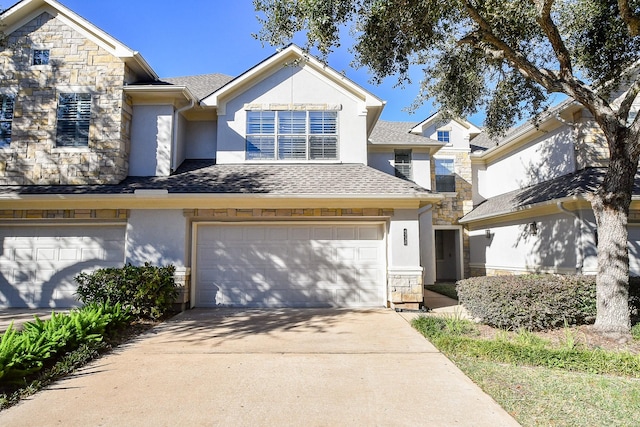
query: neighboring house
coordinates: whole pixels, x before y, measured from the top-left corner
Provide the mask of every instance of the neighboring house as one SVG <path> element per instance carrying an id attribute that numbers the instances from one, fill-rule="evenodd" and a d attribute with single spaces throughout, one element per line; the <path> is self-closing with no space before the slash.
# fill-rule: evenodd
<path id="1" fill-rule="evenodd" d="M 139 55 L 54 0 L 23 0 L 1 14 L 10 45 L 0 54 L 2 110 L 0 128 L 0 307 L 65 307 L 75 304 L 73 278 L 78 272 L 127 263 L 175 264 L 184 291 L 180 301 L 194 307 L 231 306 L 380 306 L 418 308 L 423 300 L 423 283 L 465 276 L 467 237 L 457 220 L 470 209 L 469 140 L 480 131 L 465 121 L 443 121 L 434 116 L 417 125 L 378 122 L 385 102 L 291 45 L 234 78 L 219 74 L 160 79 Z"/>
<path id="2" fill-rule="evenodd" d="M 439 112 L 419 123 L 378 121 L 369 140 L 369 165 L 375 168 L 402 178 L 410 180 L 423 187 L 441 194 L 443 198 L 435 203 L 424 206 L 420 211 L 421 264 L 424 268 L 424 284 L 432 284 L 438 281 L 455 281 L 469 276 L 469 235 L 458 220 L 473 209 L 470 154 L 472 146 L 471 140 L 482 131 L 468 121 L 457 119 L 444 119 Z"/>
<path id="3" fill-rule="evenodd" d="M 607 145 L 594 120 L 585 108 L 569 99 L 552 108 L 535 122 L 529 122 L 508 131 L 503 138 L 493 139 L 483 133 L 472 141 L 478 150 L 471 155 L 474 210 L 459 221 L 468 227 L 471 241 L 470 265 L 472 276 L 533 272 L 597 274 L 597 230 L 589 198 L 603 178 L 608 161 Z M 629 241 L 631 274 L 640 276 L 640 185 L 637 177 L 629 220 Z"/>

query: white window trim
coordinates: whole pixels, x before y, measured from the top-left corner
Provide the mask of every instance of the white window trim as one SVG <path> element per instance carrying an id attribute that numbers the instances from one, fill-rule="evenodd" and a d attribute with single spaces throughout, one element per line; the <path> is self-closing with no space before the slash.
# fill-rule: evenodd
<path id="1" fill-rule="evenodd" d="M 35 44 L 30 46 L 29 59 L 29 65 L 30 69 L 35 70 L 46 70 L 51 69 L 51 55 L 52 47 L 47 45 Z M 36 50 L 49 50 L 49 64 L 37 64 L 39 65 L 34 64 L 34 56 Z"/>
<path id="2" fill-rule="evenodd" d="M 339 110 L 324 108 L 329 105 L 322 105 L 323 108 L 314 108 L 315 106 L 304 106 L 309 108 L 285 108 L 292 105 L 278 104 L 269 104 L 270 107 L 276 107 L 268 109 L 260 108 L 248 103 L 245 107 L 245 138 L 245 162 L 250 163 L 261 163 L 276 162 L 280 164 L 289 163 L 339 163 L 340 159 L 339 116 L 340 118 Z M 312 159 L 310 156 L 310 140 L 312 136 L 334 136 L 334 134 L 312 134 L 310 129 L 311 125 L 310 116 L 314 112 L 336 112 L 335 132 L 336 144 L 336 157 L 331 159 Z M 279 159 L 279 136 L 305 137 L 305 159 Z M 305 119 L 305 134 L 282 134 L 278 132 L 279 124 L 279 112 L 304 112 L 306 116 Z M 252 159 L 248 158 L 247 141 L 250 136 L 262 137 L 272 137 L 274 142 L 274 157 L 270 159 Z M 248 112 L 274 112 L 274 134 L 252 133 L 248 133 Z M 282 106 L 282 109 L 277 107 Z M 250 108 L 253 106 L 257 108 Z"/>
<path id="3" fill-rule="evenodd" d="M 434 181 L 433 186 L 434 186 L 433 190 L 439 193 L 444 195 L 446 197 L 452 197 L 457 196 L 458 190 L 451 192 L 442 192 L 437 190 L 437 185 L 435 181 L 435 177 L 438 176 L 437 171 L 436 160 L 452 160 L 454 168 L 453 174 L 455 178 L 456 173 L 455 169 L 456 165 L 456 157 L 452 156 L 434 156 Z"/>
<path id="4" fill-rule="evenodd" d="M 53 112 L 55 119 L 55 131 L 53 135 L 53 145 L 52 150 L 57 153 L 63 153 L 70 149 L 71 152 L 75 152 L 82 150 L 90 151 L 91 143 L 91 128 L 93 125 L 93 115 L 95 110 L 96 96 L 94 95 L 92 90 L 73 90 L 79 87 L 58 87 L 56 93 L 56 107 Z M 72 146 L 58 145 L 58 139 L 57 135 L 58 131 L 58 110 L 60 106 L 60 95 L 63 93 L 88 94 L 91 96 L 89 122 L 89 128 L 87 138 L 87 145 L 76 145 Z"/>

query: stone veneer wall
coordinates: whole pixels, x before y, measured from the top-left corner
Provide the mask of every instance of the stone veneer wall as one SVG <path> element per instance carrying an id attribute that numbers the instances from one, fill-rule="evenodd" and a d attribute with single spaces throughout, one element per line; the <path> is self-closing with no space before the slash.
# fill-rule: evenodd
<path id="1" fill-rule="evenodd" d="M 600 128 L 586 109 L 582 109 L 574 115 L 576 144 L 574 148 L 576 159 L 576 169 L 579 170 L 588 167 L 601 167 L 609 165 L 609 157 L 608 146 L 605 138 Z"/>
<path id="2" fill-rule="evenodd" d="M 123 220 L 127 219 L 129 215 L 129 211 L 125 209 L 102 209 L 98 210 L 92 209 L 60 210 L 6 210 L 0 210 L 0 219 L 114 219 Z"/>
<path id="3" fill-rule="evenodd" d="M 128 170 L 129 131 L 132 107 L 123 96 L 123 85 L 131 76 L 124 63 L 49 14 L 43 13 L 8 36 L 9 47 L 0 52 L 0 91 L 16 94 L 15 101 L 11 148 L 0 149 L 0 185 L 63 184 L 94 184 L 117 183 L 126 177 Z M 88 147 L 74 148 L 56 148 L 56 112 L 59 92 L 88 92 L 92 93 L 92 117 Z M 31 65 L 33 48 L 50 50 L 50 65 Z"/>
<path id="4" fill-rule="evenodd" d="M 387 217 L 392 216 L 394 212 L 393 209 L 361 208 L 309 208 L 307 209 L 188 209 L 184 211 L 186 217 L 205 218 L 241 218 L 264 217 L 278 217 L 282 218 L 291 217 L 305 217 L 308 219 L 315 217 L 320 217 L 326 219 L 326 217 L 378 217 L 382 216 Z"/>
<path id="5" fill-rule="evenodd" d="M 447 196 L 445 193 L 445 199 L 435 206 L 432 212 L 434 225 L 459 225 L 458 220 L 473 209 L 472 192 L 472 173 L 470 152 L 450 151 L 443 149 L 437 153 L 446 156 L 456 157 L 454 162 L 456 177 L 455 183 L 456 187 L 456 192 L 455 196 Z M 463 227 L 463 257 L 464 273 L 465 277 L 469 277 L 470 242 L 468 230 Z M 435 163 L 432 156 L 431 170 L 432 178 L 432 188 L 435 189 Z"/>

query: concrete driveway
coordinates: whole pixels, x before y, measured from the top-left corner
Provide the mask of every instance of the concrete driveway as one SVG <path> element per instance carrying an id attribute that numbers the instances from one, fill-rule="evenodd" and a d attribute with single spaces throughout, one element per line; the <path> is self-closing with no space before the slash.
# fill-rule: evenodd
<path id="1" fill-rule="evenodd" d="M 99 426 L 123 425 L 134 426 L 204 425 L 247 426 L 285 425 L 324 426 L 422 425 L 501 426 L 518 425 L 508 414 L 474 384 L 394 311 L 382 309 L 360 310 L 315 309 L 243 310 L 212 309 L 190 311 L 179 315 L 110 355 L 99 360 L 16 406 L 0 413 L 0 424 L 5 427 L 30 425 Z"/>

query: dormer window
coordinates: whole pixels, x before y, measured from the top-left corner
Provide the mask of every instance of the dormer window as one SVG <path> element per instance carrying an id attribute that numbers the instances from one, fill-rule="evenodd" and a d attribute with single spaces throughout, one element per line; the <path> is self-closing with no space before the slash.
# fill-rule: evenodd
<path id="1" fill-rule="evenodd" d="M 448 130 L 438 130 L 437 133 L 437 140 L 444 143 L 449 144 L 450 142 L 450 131 Z"/>
<path id="2" fill-rule="evenodd" d="M 247 111 L 246 160 L 274 160 L 295 161 L 318 160 L 337 160 L 337 111 L 320 111 L 288 110 L 286 111 Z"/>
<path id="3" fill-rule="evenodd" d="M 49 65 L 50 50 L 48 49 L 34 49 L 33 52 L 33 58 L 32 65 Z"/>

